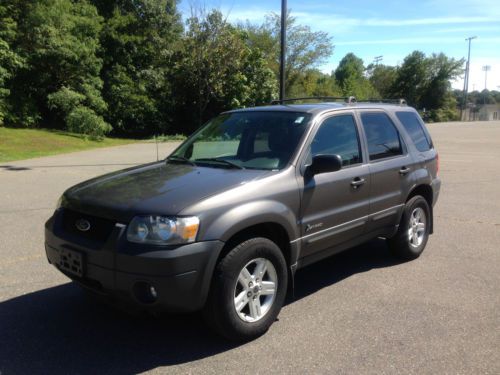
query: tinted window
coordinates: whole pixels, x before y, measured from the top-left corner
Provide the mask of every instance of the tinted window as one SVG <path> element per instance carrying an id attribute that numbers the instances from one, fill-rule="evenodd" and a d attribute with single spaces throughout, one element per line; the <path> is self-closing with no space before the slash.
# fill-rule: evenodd
<path id="1" fill-rule="evenodd" d="M 173 162 L 187 162 L 207 167 L 226 168 L 236 165 L 247 169 L 280 169 L 286 166 L 298 145 L 312 115 L 303 113 L 273 111 L 273 112 L 242 111 L 220 115 L 209 122 L 185 142 L 172 156 L 169 160 Z"/>
<path id="2" fill-rule="evenodd" d="M 320 154 L 328 154 L 341 156 L 343 166 L 361 163 L 361 156 L 357 131 L 353 117 L 350 115 L 341 115 L 326 119 L 322 124 L 315 137 L 311 145 L 311 150 L 312 156 Z"/>
<path id="3" fill-rule="evenodd" d="M 421 123 L 416 113 L 410 112 L 397 112 L 396 114 L 398 118 L 413 141 L 417 149 L 421 152 L 431 150 L 432 146 L 430 139 L 425 132 Z"/>
<path id="4" fill-rule="evenodd" d="M 361 116 L 365 133 L 367 138 L 370 160 L 376 160 L 388 157 L 396 156 L 402 154 L 402 146 L 399 134 L 393 123 L 385 113 L 362 113 Z"/>

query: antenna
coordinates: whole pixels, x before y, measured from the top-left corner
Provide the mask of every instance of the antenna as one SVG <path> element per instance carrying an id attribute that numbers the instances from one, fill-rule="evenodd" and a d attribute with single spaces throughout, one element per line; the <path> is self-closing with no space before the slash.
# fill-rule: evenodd
<path id="1" fill-rule="evenodd" d="M 157 161 L 159 161 L 159 157 L 158 142 L 158 138 L 156 134 L 155 137 L 156 151 L 156 155 Z"/>

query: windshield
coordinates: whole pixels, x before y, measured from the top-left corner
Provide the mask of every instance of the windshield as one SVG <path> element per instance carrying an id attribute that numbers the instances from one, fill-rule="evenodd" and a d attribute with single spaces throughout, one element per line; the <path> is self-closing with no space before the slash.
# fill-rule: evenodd
<path id="1" fill-rule="evenodd" d="M 173 162 L 181 162 L 206 166 L 226 168 L 239 168 L 275 170 L 281 169 L 287 165 L 299 142 L 312 115 L 306 113 L 288 112 L 237 112 L 218 116 L 209 122 L 191 137 L 173 154 L 167 160 Z"/>

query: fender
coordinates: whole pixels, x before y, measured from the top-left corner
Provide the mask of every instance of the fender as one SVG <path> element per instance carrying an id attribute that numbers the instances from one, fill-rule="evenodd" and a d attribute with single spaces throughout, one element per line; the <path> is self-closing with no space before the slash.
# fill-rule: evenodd
<path id="1" fill-rule="evenodd" d="M 207 240 L 217 239 L 226 242 L 234 235 L 240 231 L 252 226 L 264 223 L 275 223 L 280 225 L 285 229 L 290 241 L 299 237 L 296 216 L 289 207 L 277 201 L 269 200 L 259 200 L 261 201 L 249 202 L 230 209 L 210 222 L 209 226 L 205 228 L 201 228 L 200 238 Z"/>

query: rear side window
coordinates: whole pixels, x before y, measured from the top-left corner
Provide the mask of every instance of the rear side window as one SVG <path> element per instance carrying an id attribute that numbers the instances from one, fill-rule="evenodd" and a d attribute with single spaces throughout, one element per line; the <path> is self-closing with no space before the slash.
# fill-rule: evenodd
<path id="1" fill-rule="evenodd" d="M 418 117 L 416 113 L 410 112 L 396 112 L 396 115 L 409 135 L 413 141 L 418 151 L 424 152 L 430 150 L 432 147 L 432 143 L 430 137 L 426 133 L 423 128 L 423 126 Z"/>
<path id="2" fill-rule="evenodd" d="M 399 134 L 395 126 L 390 119 L 385 113 L 362 113 L 361 116 L 364 130 L 367 138 L 370 160 L 377 160 L 389 157 L 397 156 L 403 154 L 402 146 Z"/>

